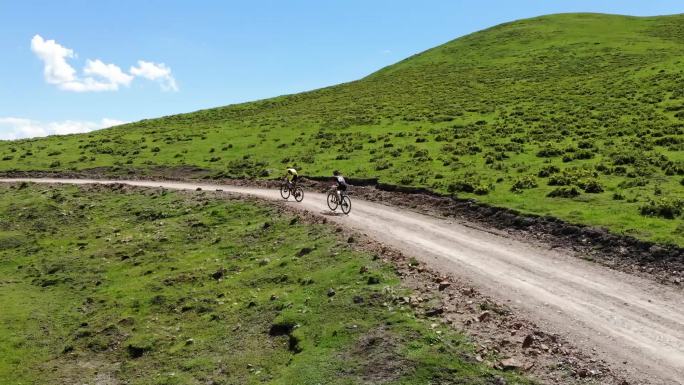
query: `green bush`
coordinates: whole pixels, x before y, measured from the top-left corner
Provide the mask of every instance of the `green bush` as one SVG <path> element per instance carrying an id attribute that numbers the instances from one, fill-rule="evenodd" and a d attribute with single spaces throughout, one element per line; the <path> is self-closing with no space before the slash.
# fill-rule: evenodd
<path id="1" fill-rule="evenodd" d="M 603 187 L 602 186 L 598 180 L 594 179 L 588 179 L 581 181 L 578 183 L 579 187 L 583 189 L 586 193 L 600 193 L 604 191 Z"/>
<path id="2" fill-rule="evenodd" d="M 573 198 L 579 196 L 580 194 L 576 187 L 560 187 L 553 190 L 547 194 L 547 197 L 558 198 Z"/>
<path id="3" fill-rule="evenodd" d="M 673 219 L 681 215 L 684 208 L 684 200 L 671 198 L 661 198 L 657 200 L 652 200 L 640 207 L 640 215 L 660 217 L 668 219 Z"/>
<path id="4" fill-rule="evenodd" d="M 549 166 L 545 166 L 538 172 L 537 176 L 543 178 L 551 176 L 553 174 L 560 172 L 560 170 L 557 166 L 551 165 L 547 165 Z"/>
<path id="5" fill-rule="evenodd" d="M 538 187 L 537 181 L 534 177 L 530 176 L 525 176 L 516 180 L 513 184 L 510 190 L 517 193 L 521 192 L 525 189 L 530 189 Z"/>

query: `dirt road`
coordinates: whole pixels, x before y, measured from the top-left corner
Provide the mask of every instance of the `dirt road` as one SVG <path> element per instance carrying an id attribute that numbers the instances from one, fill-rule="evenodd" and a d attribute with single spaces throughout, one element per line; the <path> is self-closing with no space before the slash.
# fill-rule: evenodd
<path id="1" fill-rule="evenodd" d="M 508 238 L 502 235 L 446 220 L 352 198 L 352 213 L 348 216 L 327 216 L 332 220 L 365 234 L 417 258 L 437 269 L 468 280 L 486 294 L 510 306 L 549 330 L 563 335 L 576 345 L 588 349 L 595 349 L 612 367 L 628 373 L 630 377 L 644 384 L 684 384 L 684 294 L 679 290 L 616 271 L 555 251 Z M 29 181 L 45 183 L 122 183 L 139 186 L 185 189 L 221 190 L 252 195 L 267 199 L 281 199 L 277 191 L 242 187 L 162 181 L 119 181 L 52 179 L 5 179 L 0 181 Z M 324 194 L 307 192 L 302 203 L 290 203 L 315 213 L 328 213 Z"/>

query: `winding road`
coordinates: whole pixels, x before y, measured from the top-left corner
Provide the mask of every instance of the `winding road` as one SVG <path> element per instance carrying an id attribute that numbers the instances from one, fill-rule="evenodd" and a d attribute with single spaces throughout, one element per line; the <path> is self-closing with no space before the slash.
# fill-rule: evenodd
<path id="1" fill-rule="evenodd" d="M 417 258 L 439 270 L 466 279 L 486 294 L 502 302 L 551 331 L 561 334 L 580 347 L 597 350 L 602 359 L 645 384 L 671 385 L 684 384 L 684 291 L 664 286 L 645 279 L 615 271 L 569 255 L 473 227 L 466 224 L 356 199 L 352 196 L 352 213 L 347 216 L 325 216 L 330 220 L 349 227 Z M 100 183 L 122 183 L 130 185 L 185 190 L 220 190 L 250 195 L 266 199 L 281 200 L 278 191 L 255 188 L 167 181 L 60 179 L 0 179 L 0 182 L 27 182 L 77 184 Z M 307 191 L 303 203 L 291 203 L 311 212 L 321 214 L 328 211 L 324 195 Z"/>

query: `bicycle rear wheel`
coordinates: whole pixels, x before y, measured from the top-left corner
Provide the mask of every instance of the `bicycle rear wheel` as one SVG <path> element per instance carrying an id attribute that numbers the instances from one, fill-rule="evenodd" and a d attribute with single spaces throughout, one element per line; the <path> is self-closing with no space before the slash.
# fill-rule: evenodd
<path id="1" fill-rule="evenodd" d="M 327 204 L 329 208 L 333 211 L 337 210 L 338 205 L 337 196 L 336 192 L 332 191 L 327 195 Z"/>
<path id="2" fill-rule="evenodd" d="M 348 215 L 351 210 L 351 201 L 349 197 L 345 195 L 345 196 L 342 197 L 341 203 L 340 205 L 343 213 Z"/>
<path id="3" fill-rule="evenodd" d="M 301 202 L 302 201 L 304 197 L 304 193 L 302 188 L 300 187 L 296 187 L 293 193 L 294 198 L 297 202 Z"/>
<path id="4" fill-rule="evenodd" d="M 283 199 L 288 199 L 290 195 L 290 191 L 289 186 L 285 183 L 283 183 L 280 188 L 280 194 Z"/>

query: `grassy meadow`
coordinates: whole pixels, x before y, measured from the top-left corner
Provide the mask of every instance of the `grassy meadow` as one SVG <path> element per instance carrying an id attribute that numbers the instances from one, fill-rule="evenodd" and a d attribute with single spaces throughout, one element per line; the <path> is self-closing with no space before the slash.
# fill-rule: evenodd
<path id="1" fill-rule="evenodd" d="M 355 251 L 329 226 L 308 224 L 294 216 L 250 201 L 222 199 L 203 193 L 170 193 L 160 190 L 115 190 L 105 187 L 62 187 L 1 184 L 0 193 L 0 384 L 350 384 L 373 383 L 400 384 L 494 384 L 506 379 L 508 384 L 530 384 L 512 372 L 500 372 L 474 360 L 474 348 L 460 333 L 415 317 L 410 306 L 396 304 L 395 297 L 412 294 L 401 286 L 392 268 L 368 253 Z"/>
<path id="2" fill-rule="evenodd" d="M 334 168 L 356 178 L 379 177 L 381 182 L 428 188 L 530 213 L 553 216 L 575 223 L 607 227 L 614 232 L 659 242 L 684 245 L 684 15 L 642 18 L 594 14 L 553 15 L 507 23 L 448 42 L 383 69 L 360 80 L 309 92 L 148 120 L 88 134 L 0 142 L 0 171 L 23 170 L 80 170 L 99 167 L 140 172 L 155 166 L 196 166 L 214 171 L 215 177 L 264 178 L 280 175 L 286 166 L 300 167 L 302 175 L 330 175 Z"/>

